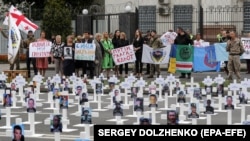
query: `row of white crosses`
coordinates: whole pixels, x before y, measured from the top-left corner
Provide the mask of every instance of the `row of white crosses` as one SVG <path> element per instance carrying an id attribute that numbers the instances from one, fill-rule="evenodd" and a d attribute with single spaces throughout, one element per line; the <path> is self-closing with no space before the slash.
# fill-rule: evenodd
<path id="1" fill-rule="evenodd" d="M 35 122 L 35 113 L 27 113 L 29 114 L 28 118 L 29 118 L 27 122 L 22 122 L 22 120 L 20 118 L 16 119 L 16 124 L 30 124 L 30 130 L 26 131 L 25 129 L 25 136 L 36 137 L 44 136 L 40 134 L 35 134 L 35 124 L 39 124 L 41 122 Z M 68 129 L 67 126 L 69 124 L 69 120 L 67 118 L 67 110 L 65 109 L 62 110 L 62 115 L 63 131 L 66 132 L 71 132 L 77 130 L 75 129 Z M 11 114 L 10 107 L 6 107 L 6 126 L 2 128 L 8 129 L 6 131 L 7 136 L 8 135 L 12 135 L 10 134 L 12 133 L 10 129 L 12 128 L 10 125 L 10 117 L 17 117 L 15 116 L 10 116 Z M 38 98 L 36 98 L 37 101 L 41 101 L 38 96 L 36 96 L 40 94 L 40 87 L 42 82 L 42 78 L 38 73 L 38 76 L 35 76 L 33 79 L 36 83 L 37 88 L 34 95 L 31 95 L 31 98 L 35 98 L 34 96 L 38 97 Z M 19 89 L 19 95 L 22 97 L 23 93 L 23 88 L 26 83 L 27 85 L 27 83 L 23 77 L 19 75 L 19 76 L 16 77 L 15 82 Z M 52 93 L 50 96 L 50 94 L 48 102 L 49 103 L 57 104 L 56 105 L 54 109 L 52 105 L 50 108 L 47 109 L 52 109 L 54 110 L 54 114 L 59 114 L 59 103 L 58 99 L 55 103 L 53 101 L 49 101 L 52 99 Z M 60 80 L 61 80 L 59 76 L 57 74 L 54 78 L 53 76 L 52 82 L 56 82 L 56 86 L 54 87 L 58 87 L 61 82 Z M 15 107 L 16 97 L 15 93 L 13 91 L 13 103 L 14 103 L 12 108 Z M 90 133 L 88 132 L 89 133 L 84 133 L 85 137 L 87 137 L 89 140 Z M 58 139 L 58 133 L 55 133 L 55 139 L 59 140 Z M 63 92 L 62 95 L 68 95 L 68 93 Z M 36 103 L 37 106 L 40 104 Z M 23 98 L 20 99 L 24 100 L 23 99 Z M 46 124 L 46 119 L 45 122 Z M 81 134 L 82 136 L 82 131 Z"/>
<path id="2" fill-rule="evenodd" d="M 4 109 L 3 109 L 2 113 L 6 113 L 7 114 L 1 117 L 6 117 L 6 125 L 2 127 L 0 127 L 2 129 L 6 129 L 6 135 L 11 136 L 12 132 L 11 128 L 12 130 L 11 122 L 10 122 L 12 117 L 17 117 L 17 115 L 15 115 L 11 114 L 11 109 L 18 109 L 22 107 L 17 107 L 15 103 L 20 102 L 24 105 L 25 104 L 23 100 L 24 100 L 24 95 L 23 93 L 24 87 L 27 83 L 23 76 L 21 76 L 20 74 L 10 83 L 14 83 L 15 85 L 19 90 L 19 91 L 17 94 L 15 90 L 11 92 L 12 96 L 12 106 L 10 107 L 8 106 Z M 35 113 L 28 113 L 28 121 L 22 122 L 22 119 L 20 118 L 16 119 L 16 124 L 26 124 L 30 125 L 30 130 L 24 130 L 25 135 L 27 136 L 34 137 L 39 137 L 43 135 L 39 134 L 36 134 L 35 131 L 35 124 L 40 124 L 40 122 L 35 122 Z M 6 78 L 8 78 L 2 73 L 0 77 L 0 79 L 6 82 Z M 35 99 L 35 97 L 41 92 L 37 89 L 35 94 L 30 97 L 31 98 Z M 20 101 L 17 100 L 17 96 L 20 96 Z M 10 84 L 6 84 L 8 88 L 9 86 L 10 88 Z M 35 104 L 38 106 L 42 106 L 43 105 Z M 39 92 L 38 94 L 37 91 Z"/>
<path id="3" fill-rule="evenodd" d="M 125 93 L 124 95 L 126 100 L 127 95 L 128 96 L 126 91 L 130 88 L 131 88 L 131 86 L 130 84 L 134 83 L 134 86 L 136 86 L 140 87 L 139 95 L 137 96 L 142 96 L 143 89 L 146 85 L 145 81 L 141 78 L 139 79 L 141 80 L 136 81 L 136 78 L 132 77 L 132 75 L 119 85 L 123 88 L 128 88 L 126 89 L 125 89 Z M 165 96 L 165 102 L 168 101 L 168 97 L 174 97 L 172 93 L 172 85 L 176 80 L 173 76 L 172 77 L 171 75 L 166 78 L 167 82 L 174 82 L 172 83 L 170 83 L 170 96 L 166 95 Z M 98 109 L 95 110 L 99 111 L 104 111 L 107 109 L 102 109 L 101 106 L 101 95 L 99 93 L 97 103 L 99 103 Z M 152 124 L 156 124 L 155 117 L 155 110 L 152 110 L 151 108 L 152 118 Z M 212 82 L 210 78 L 209 77 L 204 79 L 203 83 L 206 83 L 206 85 L 210 85 Z M 163 82 L 160 76 L 159 78 L 157 78 L 155 82 L 158 84 L 163 83 Z M 223 79 L 217 77 L 217 78 L 213 81 L 218 83 L 220 82 L 224 82 Z M 188 84 L 192 87 L 193 87 L 196 85 L 193 81 L 193 77 L 191 80 L 191 83 Z M 230 90 L 232 90 L 237 87 L 235 87 L 232 83 L 232 85 L 230 85 Z M 117 118 L 114 120 L 118 123 L 120 123 L 121 119 Z M 100 79 L 95 79 L 96 82 L 93 84 L 100 83 Z M 86 129 L 89 125 L 85 125 L 85 130 L 87 133 L 88 135 L 88 129 L 90 128 Z M 58 84 L 61 83 L 61 81 L 57 80 L 57 78 L 54 79 Z M 141 116 L 140 114 L 136 113 L 137 114 L 133 114 L 133 116 L 136 115 L 137 117 Z M 160 88 L 159 98 L 160 100 L 161 90 Z M 248 83 L 244 82 L 244 84 L 246 87 Z M 165 108 L 168 108 L 168 104 L 167 105 L 166 103 Z M 180 109 L 187 109 L 185 108 L 181 108 L 181 105 L 179 105 L 180 107 Z M 110 77 L 114 80 L 115 80 L 115 77 Z M 59 112 L 57 111 L 53 111 L 57 114 Z M 97 85 L 92 85 L 92 87 L 95 87 Z M 192 121 L 194 125 L 195 124 L 197 123 Z M 129 103 L 125 102 L 126 104 L 130 105 Z M 21 84 L 23 83 L 20 78 L 19 78 L 22 83 L 19 84 Z M 77 85 L 77 82 L 73 82 L 73 84 L 76 83 Z M 57 107 L 58 110 L 59 108 L 59 106 L 55 106 Z M 145 116 L 147 113 L 148 112 L 145 112 Z M 32 120 L 32 116 L 30 119 Z M 65 111 L 64 114 L 62 115 L 65 115 Z M 133 82 L 137 81 L 136 82 L 136 83 Z M 75 86 L 72 87 L 75 88 Z M 106 78 L 101 78 L 104 79 Z M 190 98 L 192 97 L 191 95 Z M 55 102 L 58 103 L 60 102 Z M 221 107 L 220 105 L 219 107 Z M 131 82 L 133 83 L 130 83 Z M 95 94 L 95 91 L 94 92 Z"/>

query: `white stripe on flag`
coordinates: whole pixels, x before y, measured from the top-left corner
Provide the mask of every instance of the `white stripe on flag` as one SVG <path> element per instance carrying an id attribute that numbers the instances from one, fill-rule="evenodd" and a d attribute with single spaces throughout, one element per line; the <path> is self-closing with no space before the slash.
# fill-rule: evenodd
<path id="1" fill-rule="evenodd" d="M 191 69 L 193 68 L 189 68 L 177 67 L 176 70 L 187 71 L 193 70 Z"/>
<path id="2" fill-rule="evenodd" d="M 194 63 L 192 62 L 184 62 L 176 61 L 176 64 L 188 65 L 192 65 Z"/>

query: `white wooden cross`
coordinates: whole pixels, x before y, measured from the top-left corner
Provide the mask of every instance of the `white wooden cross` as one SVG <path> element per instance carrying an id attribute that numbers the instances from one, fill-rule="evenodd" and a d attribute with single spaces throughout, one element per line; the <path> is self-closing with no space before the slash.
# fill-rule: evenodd
<path id="1" fill-rule="evenodd" d="M 133 83 L 137 80 L 135 76 L 131 73 L 127 78 L 127 80 L 129 83 Z"/>
<path id="2" fill-rule="evenodd" d="M 221 77 L 220 73 L 216 78 L 215 76 L 214 82 L 220 85 L 220 84 L 224 84 L 225 80 L 223 77 Z"/>
<path id="3" fill-rule="evenodd" d="M 236 82 L 238 81 L 234 80 L 234 82 L 229 84 L 229 86 L 228 86 L 230 91 L 233 91 L 234 93 L 234 95 L 236 95 L 238 90 L 240 90 L 240 84 Z"/>
<path id="4" fill-rule="evenodd" d="M 210 86 L 214 83 L 211 77 L 209 76 L 208 76 L 202 81 L 203 83 L 203 84 L 207 85 L 205 86 Z"/>
<path id="5" fill-rule="evenodd" d="M 124 100 L 124 106 L 125 106 L 129 105 L 128 98 L 128 88 L 129 90 L 132 86 L 132 83 L 130 83 L 127 81 L 127 77 L 124 82 L 120 83 L 121 88 L 124 89 L 125 93 L 124 91 L 125 102 Z"/>
<path id="6" fill-rule="evenodd" d="M 20 74 L 17 76 L 16 75 L 15 82 L 19 88 L 25 86 L 27 83 L 24 77 Z"/>
<path id="7" fill-rule="evenodd" d="M 194 82 L 194 78 L 192 77 L 191 76 L 191 81 L 186 83 L 186 85 L 191 86 L 187 89 L 189 89 L 188 91 L 189 95 L 191 92 L 192 94 L 195 87 L 199 87 L 199 84 Z"/>
<path id="8" fill-rule="evenodd" d="M 114 74 L 113 76 L 109 78 L 108 82 L 112 82 L 116 84 L 120 82 L 120 81 Z"/>
<path id="9" fill-rule="evenodd" d="M 169 82 L 169 88 L 170 94 L 168 95 L 173 96 L 172 90 L 173 88 L 173 84 L 176 80 L 175 76 L 172 75 L 174 74 L 171 74 L 167 76 L 166 81 L 168 84 Z"/>
<path id="10" fill-rule="evenodd" d="M 250 87 L 250 79 L 244 78 L 243 82 L 242 80 L 241 83 L 241 87 L 244 89 L 246 89 Z"/>
<path id="11" fill-rule="evenodd" d="M 69 76 L 70 81 L 74 83 L 76 81 L 77 77 L 74 72 L 70 77 Z"/>
<path id="12" fill-rule="evenodd" d="M 102 72 L 99 76 L 100 81 L 103 82 L 105 80 L 107 80 L 107 77 L 106 79 L 103 73 Z"/>
<path id="13" fill-rule="evenodd" d="M 8 78 L 4 73 L 3 71 L 0 75 L 0 80 L 5 81 L 6 81 L 7 77 Z"/>
<path id="14" fill-rule="evenodd" d="M 158 86 L 156 86 L 154 81 L 151 81 L 150 85 L 148 85 L 148 89 L 146 90 L 148 90 L 150 94 L 156 94 L 156 87 Z M 152 91 L 152 89 L 153 89 L 153 90 Z"/>
<path id="15" fill-rule="evenodd" d="M 57 73 L 54 77 L 53 75 L 52 82 L 53 82 L 57 84 L 60 84 L 61 82 L 61 78 Z"/>
<path id="16" fill-rule="evenodd" d="M 143 80 L 142 76 L 135 84 L 136 86 L 140 87 L 140 92 L 138 93 L 138 97 L 144 97 L 142 96 L 143 92 L 143 86 L 144 88 L 147 84 L 148 83 L 144 80 Z"/>
<path id="17" fill-rule="evenodd" d="M 38 74 L 34 76 L 32 80 L 36 82 L 37 83 L 42 83 L 42 81 L 44 77 L 41 75 L 40 75 L 39 71 Z"/>
<path id="18" fill-rule="evenodd" d="M 157 84 L 158 84 L 159 90 L 159 100 L 163 99 L 162 96 L 162 87 L 165 83 L 165 80 L 161 75 L 157 78 L 156 79 L 154 82 Z"/>

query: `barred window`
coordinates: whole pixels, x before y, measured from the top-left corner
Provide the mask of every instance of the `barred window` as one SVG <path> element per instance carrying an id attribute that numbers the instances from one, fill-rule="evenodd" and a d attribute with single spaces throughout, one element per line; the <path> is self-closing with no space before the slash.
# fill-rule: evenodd
<path id="1" fill-rule="evenodd" d="M 243 30 L 245 33 L 249 33 L 250 31 L 250 2 L 244 2 L 244 6 L 243 19 L 244 19 L 243 22 Z"/>
<path id="2" fill-rule="evenodd" d="M 188 30 L 192 31 L 192 21 L 193 13 L 193 9 L 192 5 L 174 5 L 174 29 L 175 31 L 178 27 L 182 27 L 185 30 L 190 29 Z"/>
<path id="3" fill-rule="evenodd" d="M 156 30 L 156 6 L 139 6 L 138 12 L 139 14 L 139 29 L 144 33 L 145 33 L 149 30 L 153 30 L 152 29 Z"/>

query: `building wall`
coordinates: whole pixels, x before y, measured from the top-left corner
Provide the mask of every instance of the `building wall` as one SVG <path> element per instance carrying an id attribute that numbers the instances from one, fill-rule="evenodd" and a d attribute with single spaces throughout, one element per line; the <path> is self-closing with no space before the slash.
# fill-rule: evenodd
<path id="1" fill-rule="evenodd" d="M 241 10 L 238 9 L 237 12 L 229 11 L 225 11 L 225 7 L 235 7 L 233 6 L 243 7 L 243 0 L 201 0 L 201 4 L 204 10 L 204 14 L 203 17 L 204 25 L 229 25 L 234 24 L 231 22 L 237 22 L 236 27 L 237 32 L 240 33 L 243 31 L 243 9 Z M 105 0 L 105 6 L 107 6 L 106 11 L 107 13 L 107 9 L 109 9 L 108 13 L 117 13 L 124 12 L 124 7 L 125 9 L 124 2 L 128 5 L 132 5 L 132 10 L 135 11 L 135 8 L 141 6 L 156 6 L 156 9 L 159 9 L 159 7 L 168 7 L 173 8 L 175 4 L 176 5 L 192 5 L 194 9 L 193 10 L 193 17 L 192 22 L 193 20 L 192 27 L 193 27 L 191 32 L 194 33 L 198 32 L 198 3 L 199 5 L 198 0 L 169 0 L 169 5 L 165 6 L 159 4 L 158 0 L 118 0 Z M 156 30 L 160 33 L 164 32 L 170 29 L 173 29 L 173 21 L 174 17 L 172 12 L 167 16 L 162 16 L 157 13 L 156 16 L 156 21 L 157 23 Z M 215 10 L 217 10 L 216 14 L 210 14 L 209 11 L 212 7 Z M 224 11 L 220 13 L 219 14 L 218 9 L 223 9 Z"/>

